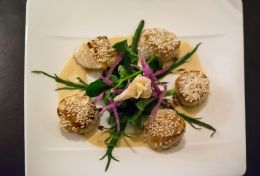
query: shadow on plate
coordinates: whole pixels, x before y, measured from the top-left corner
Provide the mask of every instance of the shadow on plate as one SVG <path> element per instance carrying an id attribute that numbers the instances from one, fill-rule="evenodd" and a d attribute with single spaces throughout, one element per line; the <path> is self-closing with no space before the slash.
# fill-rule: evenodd
<path id="1" fill-rule="evenodd" d="M 198 105 L 194 107 L 177 106 L 173 107 L 179 112 L 181 112 L 193 117 L 196 117 L 199 112 L 203 109 L 204 109 L 204 108 L 207 104 L 208 103 L 208 99 L 207 98 L 204 102 L 199 105 Z"/>
<path id="2" fill-rule="evenodd" d="M 183 137 L 179 144 L 176 146 L 169 149 L 158 151 L 156 151 L 156 153 L 161 154 L 167 154 L 167 155 L 171 153 L 179 152 L 179 151 L 183 150 L 186 144 L 186 140 L 185 137 Z"/>
<path id="3" fill-rule="evenodd" d="M 63 129 L 60 128 L 60 131 L 63 136 L 67 139 L 73 141 L 83 141 L 87 138 L 84 136 L 90 136 L 94 134 L 95 132 L 95 130 L 94 130 L 90 132 L 86 135 L 80 135 L 75 133 L 71 133 L 63 130 Z"/>

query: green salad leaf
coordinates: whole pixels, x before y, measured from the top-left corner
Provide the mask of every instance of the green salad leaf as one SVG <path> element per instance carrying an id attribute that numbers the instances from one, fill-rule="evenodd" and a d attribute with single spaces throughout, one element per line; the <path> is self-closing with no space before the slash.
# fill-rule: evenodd
<path id="1" fill-rule="evenodd" d="M 175 88 L 167 90 L 165 96 L 172 96 L 176 93 L 176 89 Z"/>
<path id="2" fill-rule="evenodd" d="M 118 73 L 120 77 L 120 78 L 124 78 L 124 77 L 128 76 L 128 75 L 127 71 L 123 65 L 119 65 L 118 68 Z"/>
<path id="3" fill-rule="evenodd" d="M 141 99 L 136 102 L 136 106 L 139 110 L 144 111 L 145 107 L 149 104 L 155 100 L 155 98 L 151 97 L 153 98 L 145 98 Z"/>
<path id="4" fill-rule="evenodd" d="M 123 40 L 123 41 L 118 42 L 113 45 L 113 48 L 118 52 L 123 52 L 132 60 L 136 60 L 138 56 L 132 51 L 131 50 L 128 46 L 127 40 Z"/>
<path id="5" fill-rule="evenodd" d="M 155 56 L 150 56 L 148 59 L 148 63 L 153 72 L 155 72 L 162 69 L 163 67 L 163 66 L 159 61 L 159 57 Z"/>
<path id="6" fill-rule="evenodd" d="M 102 160 L 107 157 L 107 163 L 105 169 L 105 171 L 107 171 L 110 165 L 111 161 L 111 160 L 120 161 L 116 159 L 113 155 L 113 150 L 116 146 L 122 134 L 121 132 L 119 133 L 114 132 L 110 132 L 110 136 L 109 137 L 104 140 L 106 141 L 104 141 L 107 146 L 107 149 L 105 155 L 101 158 L 99 159 Z"/>
<path id="7" fill-rule="evenodd" d="M 89 84 L 86 90 L 87 95 L 91 97 L 95 97 L 102 93 L 102 92 L 111 88 L 111 87 L 105 84 L 102 80 L 99 79 Z"/>
<path id="8" fill-rule="evenodd" d="M 114 75 L 111 75 L 110 80 L 114 83 L 115 83 L 119 80 L 118 76 Z"/>
<path id="9" fill-rule="evenodd" d="M 143 129 L 143 118 L 142 118 L 144 114 L 142 113 L 144 112 L 146 107 L 150 104 L 156 100 L 156 99 L 152 97 L 153 98 L 146 98 L 138 100 L 137 101 L 135 104 L 137 108 L 137 109 L 134 114 L 133 114 L 129 120 L 129 121 L 135 128 L 139 129 Z"/>

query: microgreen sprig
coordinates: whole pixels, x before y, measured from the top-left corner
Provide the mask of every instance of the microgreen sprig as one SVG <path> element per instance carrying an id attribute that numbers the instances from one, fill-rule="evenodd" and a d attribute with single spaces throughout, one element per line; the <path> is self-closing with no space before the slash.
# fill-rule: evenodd
<path id="1" fill-rule="evenodd" d="M 131 51 L 132 51 L 137 54 L 137 49 L 140 38 L 144 25 L 144 20 L 141 20 L 141 21 L 138 26 L 133 37 L 131 47 Z"/>
<path id="2" fill-rule="evenodd" d="M 162 74 L 158 77 L 159 79 L 162 78 L 170 73 L 178 67 L 187 62 L 188 60 L 189 59 L 190 59 L 192 55 L 196 52 L 198 48 L 201 44 L 202 43 L 198 43 L 194 49 L 190 52 L 189 52 L 178 60 L 176 63 L 172 64 L 166 72 Z"/>
<path id="3" fill-rule="evenodd" d="M 77 80 L 78 78 L 79 83 L 75 83 L 68 80 L 65 80 L 56 75 L 57 74 L 51 75 L 47 73 L 42 71 L 39 71 L 35 70 L 37 71 L 32 71 L 32 73 L 38 74 L 42 74 L 53 79 L 58 83 L 60 83 L 65 85 L 65 87 L 58 88 L 56 89 L 57 91 L 60 90 L 78 90 L 85 91 L 87 89 L 88 85 L 88 84 L 85 83 L 82 79 L 78 77 Z"/>
<path id="4" fill-rule="evenodd" d="M 201 129 L 195 126 L 196 125 L 206 128 L 212 131 L 213 131 L 213 134 L 212 132 L 211 137 L 215 134 L 216 130 L 215 128 L 210 125 L 199 120 L 201 118 L 194 118 L 187 115 L 186 114 L 177 112 L 177 114 L 190 124 L 193 128 L 197 129 Z"/>

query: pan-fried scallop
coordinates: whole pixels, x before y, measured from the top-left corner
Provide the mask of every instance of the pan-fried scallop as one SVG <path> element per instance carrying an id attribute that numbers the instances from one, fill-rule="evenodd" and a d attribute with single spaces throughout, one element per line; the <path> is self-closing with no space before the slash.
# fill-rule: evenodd
<path id="1" fill-rule="evenodd" d="M 106 36 L 99 36 L 95 38 L 95 39 L 81 45 L 81 47 L 74 53 L 73 57 L 78 64 L 84 68 L 91 69 L 105 69 L 110 66 L 115 62 L 116 58 L 116 52 L 112 47 L 110 42 Z"/>
<path id="2" fill-rule="evenodd" d="M 208 96 L 209 92 L 209 81 L 207 77 L 203 72 L 199 71 L 188 71 L 190 72 L 185 72 L 178 77 L 175 82 L 175 87 L 177 95 L 177 97 L 182 105 L 192 107 L 200 104 L 204 101 L 205 101 Z"/>
<path id="3" fill-rule="evenodd" d="M 180 141 L 185 131 L 186 125 L 185 121 L 177 115 L 176 111 L 175 111 L 171 109 L 162 109 L 157 112 L 155 117 L 154 118 L 151 122 L 146 123 L 144 131 L 145 142 L 153 149 L 156 150 L 161 150 L 170 148 L 177 145 Z"/>
<path id="4" fill-rule="evenodd" d="M 91 98 L 84 94 L 80 93 L 65 98 L 61 101 L 58 107 L 57 112 L 60 119 L 60 127 L 65 130 L 71 132 L 81 134 L 85 134 L 90 131 L 97 127 L 99 120 L 99 112 L 97 108 L 95 106 Z"/>
<path id="5" fill-rule="evenodd" d="M 147 29 L 142 32 L 138 48 L 139 50 L 139 54 L 143 54 L 146 57 L 153 55 L 158 56 L 161 62 L 165 62 L 169 61 L 174 60 L 177 54 L 178 49 L 180 45 L 180 41 L 178 40 L 177 39 L 175 34 L 166 30 L 157 28 L 153 28 L 151 29 Z"/>

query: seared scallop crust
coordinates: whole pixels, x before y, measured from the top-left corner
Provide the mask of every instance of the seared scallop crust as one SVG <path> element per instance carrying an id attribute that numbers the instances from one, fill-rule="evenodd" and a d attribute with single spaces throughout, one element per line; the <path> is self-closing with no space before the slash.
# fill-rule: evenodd
<path id="1" fill-rule="evenodd" d="M 95 105 L 94 104 L 91 98 L 86 95 L 86 94 L 79 93 L 65 98 L 61 101 L 58 107 L 57 112 L 60 119 L 60 127 L 65 130 L 73 133 L 84 134 L 85 134 L 94 129 L 98 125 L 99 121 L 99 112 Z"/>
<path id="2" fill-rule="evenodd" d="M 178 40 L 177 39 L 175 34 L 166 30 L 157 28 L 154 28 L 150 29 L 146 29 L 142 32 L 138 48 L 140 54 L 144 55 L 146 57 L 154 55 L 154 56 L 158 56 L 160 60 L 162 63 L 170 61 L 175 59 L 176 56 L 180 45 L 180 41 Z"/>
<path id="3" fill-rule="evenodd" d="M 178 77 L 175 82 L 175 87 L 177 96 L 181 104 L 185 106 L 192 107 L 200 104 L 205 101 L 208 96 L 209 92 L 209 82 L 208 78 L 203 72 L 199 71 L 188 71 L 190 72 L 185 72 Z"/>
<path id="4" fill-rule="evenodd" d="M 105 69 L 110 66 L 115 62 L 117 53 L 116 52 L 112 47 L 110 42 L 106 36 L 99 36 L 94 39 L 86 43 L 83 43 L 79 49 L 74 53 L 73 57 L 75 60 L 81 67 L 89 69 Z"/>
<path id="5" fill-rule="evenodd" d="M 162 150 L 170 148 L 177 145 L 180 141 L 182 137 L 185 132 L 186 124 L 184 120 L 177 115 L 176 111 L 175 111 L 171 109 L 162 109 L 158 111 L 156 115 L 152 121 L 145 124 L 144 133 L 145 142 L 153 149 L 156 150 Z"/>

